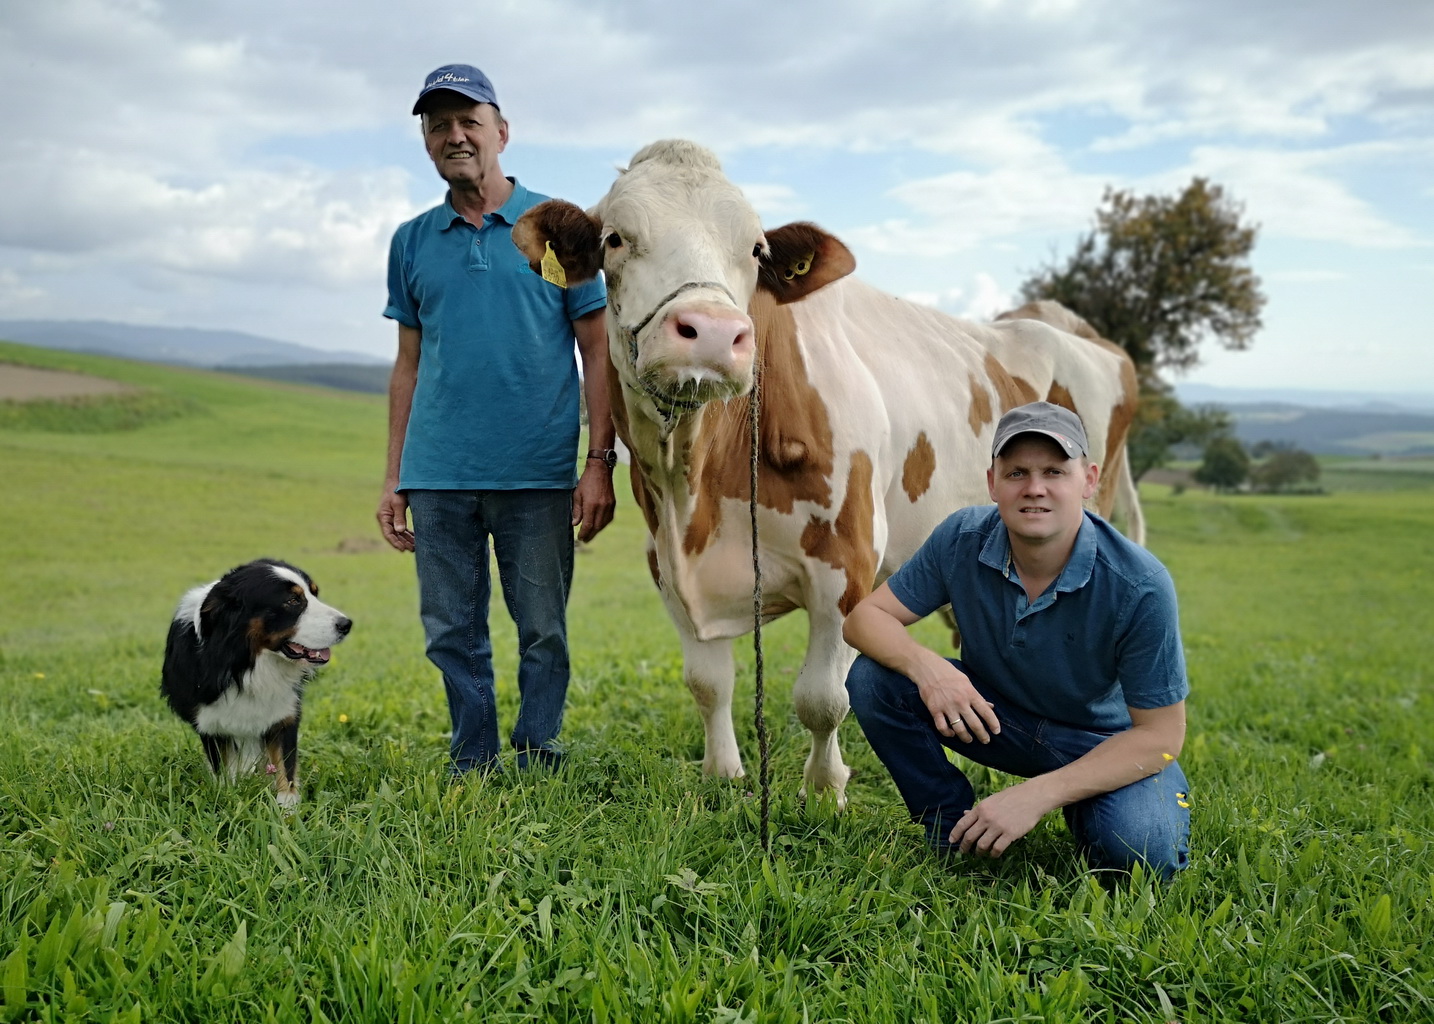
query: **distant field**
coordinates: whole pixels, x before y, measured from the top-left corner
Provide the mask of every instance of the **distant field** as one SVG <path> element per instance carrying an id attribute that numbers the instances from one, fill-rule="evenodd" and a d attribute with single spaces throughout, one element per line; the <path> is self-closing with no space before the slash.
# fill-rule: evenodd
<path id="1" fill-rule="evenodd" d="M 1417 457 L 1348 460 L 1332 459 L 1323 464 L 1321 485 L 1330 490 L 1374 492 L 1396 490 L 1434 490 L 1434 457 Z"/>
<path id="2" fill-rule="evenodd" d="M 933 863 L 854 722 L 843 725 L 843 749 L 856 770 L 845 814 L 795 796 L 806 746 L 787 693 L 806 635 L 799 614 L 766 631 L 774 757 L 773 856 L 760 857 L 753 783 L 702 779 L 700 724 L 683 685 L 676 641 L 646 574 L 640 518 L 621 484 L 619 520 L 579 557 L 572 613 L 575 672 L 565 732 L 572 762 L 560 779 L 506 777 L 454 787 L 443 780 L 448 725 L 439 678 L 423 657 L 411 561 L 372 542 L 386 421 L 383 398 L 0 345 L 0 357 L 119 379 L 167 401 L 176 414 L 126 427 L 79 410 L 55 429 L 0 426 L 0 461 L 11 498 L 0 556 L 0 1020 L 887 1022 L 1422 1021 L 1434 1016 L 1434 695 L 1425 648 L 1434 596 L 1434 507 L 1391 499 L 1391 488 L 1423 488 L 1431 467 L 1337 467 L 1350 488 L 1315 497 L 1218 496 L 1145 487 L 1151 547 L 1171 568 L 1179 593 L 1193 689 L 1184 764 L 1192 784 L 1194 866 L 1167 888 L 1140 877 L 1099 883 L 1079 866 L 1057 814 L 999 862 Z M 180 592 L 260 553 L 301 563 L 358 625 L 310 691 L 303 728 L 305 804 L 286 819 L 256 777 L 229 791 L 208 783 L 192 733 L 170 715 L 155 692 L 165 627 Z M 514 643 L 496 626 L 503 723 L 512 723 Z M 751 644 L 738 642 L 739 700 L 751 702 Z M 744 713 L 738 735 L 755 771 L 753 727 Z"/>
<path id="3" fill-rule="evenodd" d="M 45 369 L 0 362 L 0 401 L 9 402 L 62 399 L 84 396 L 112 395 L 132 390 L 128 385 L 106 378 L 58 370 Z"/>
<path id="4" fill-rule="evenodd" d="M 1355 457 L 1345 456 L 1326 456 L 1319 459 L 1321 471 L 1316 487 L 1322 492 L 1345 492 L 1372 493 L 1399 490 L 1417 491 L 1434 489 L 1434 457 L 1420 456 Z M 1182 481 L 1187 488 L 1200 489 L 1191 481 L 1190 474 L 1199 464 L 1199 460 L 1180 460 L 1163 468 L 1150 471 L 1142 480 L 1142 487 L 1151 484 L 1170 485 Z"/>

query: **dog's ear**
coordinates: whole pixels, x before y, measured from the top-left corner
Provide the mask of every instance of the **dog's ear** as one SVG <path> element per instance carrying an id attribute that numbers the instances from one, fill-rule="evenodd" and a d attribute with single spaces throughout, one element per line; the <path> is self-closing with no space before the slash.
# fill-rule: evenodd
<path id="1" fill-rule="evenodd" d="M 201 678 L 199 683 L 201 698 L 214 701 L 230 685 L 242 683 L 244 673 L 253 667 L 255 656 L 249 639 L 249 625 L 243 608 L 232 587 L 222 580 L 212 587 L 201 605 L 199 616 L 199 658 Z"/>

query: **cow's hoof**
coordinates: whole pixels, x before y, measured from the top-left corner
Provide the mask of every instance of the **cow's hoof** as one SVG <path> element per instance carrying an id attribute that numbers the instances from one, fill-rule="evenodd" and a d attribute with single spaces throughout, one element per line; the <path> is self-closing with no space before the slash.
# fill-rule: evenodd
<path id="1" fill-rule="evenodd" d="M 745 777 L 745 771 L 740 761 L 727 763 L 704 760 L 702 764 L 703 775 L 710 777 L 736 779 Z"/>
<path id="2" fill-rule="evenodd" d="M 845 810 L 847 805 L 845 789 L 852 771 L 844 765 L 838 765 L 836 770 L 824 777 L 807 776 L 799 794 L 804 800 L 808 791 L 814 792 L 819 800 L 832 799 L 838 811 Z"/>

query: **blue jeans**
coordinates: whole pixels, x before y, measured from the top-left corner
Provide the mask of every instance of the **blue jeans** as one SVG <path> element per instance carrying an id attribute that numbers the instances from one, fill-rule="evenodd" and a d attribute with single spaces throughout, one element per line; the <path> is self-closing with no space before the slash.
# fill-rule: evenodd
<path id="1" fill-rule="evenodd" d="M 561 756 L 556 744 L 570 675 L 565 613 L 573 572 L 572 490 L 407 491 L 415 538 L 421 614 L 428 657 L 442 673 L 452 722 L 451 757 L 454 772 L 497 768 L 500 749 L 488 616 L 491 591 L 488 544 L 491 536 L 505 603 L 518 628 L 519 713 L 511 738 L 521 768 L 531 759 L 555 767 Z"/>
<path id="2" fill-rule="evenodd" d="M 848 675 L 847 686 L 852 708 L 870 744 L 892 776 L 914 821 L 924 826 L 929 844 L 940 853 L 957 850 L 947 839 L 953 826 L 976 801 L 973 789 L 963 773 L 947 759 L 943 745 L 977 763 L 1005 773 L 1027 778 L 1056 770 L 1082 756 L 1115 732 L 1084 729 L 1046 719 L 1016 707 L 988 691 L 977 679 L 970 680 L 983 697 L 992 702 L 1002 730 L 987 744 L 962 742 L 939 734 L 914 682 L 864 656 L 858 656 Z M 1064 817 L 1082 852 L 1092 867 L 1126 869 L 1139 862 L 1166 879 L 1188 865 L 1189 820 L 1187 783 L 1178 762 L 1171 762 L 1159 773 L 1116 790 L 1065 806 Z M 964 671 L 961 661 L 951 663 Z"/>

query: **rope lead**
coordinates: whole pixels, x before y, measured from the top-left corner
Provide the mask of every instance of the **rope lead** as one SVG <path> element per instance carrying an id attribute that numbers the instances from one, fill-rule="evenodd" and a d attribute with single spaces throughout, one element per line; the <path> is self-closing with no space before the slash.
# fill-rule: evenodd
<path id="1" fill-rule="evenodd" d="M 762 576 L 760 567 L 757 516 L 757 490 L 759 455 L 759 417 L 761 390 L 760 360 L 754 359 L 753 380 L 749 403 L 750 445 L 750 507 L 754 580 L 753 600 L 755 685 L 754 716 L 759 745 L 760 843 L 764 853 L 770 854 L 769 820 L 770 809 L 769 762 L 769 744 L 764 709 L 764 659 L 762 641 Z"/>

